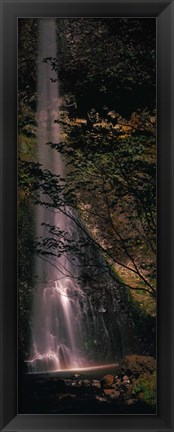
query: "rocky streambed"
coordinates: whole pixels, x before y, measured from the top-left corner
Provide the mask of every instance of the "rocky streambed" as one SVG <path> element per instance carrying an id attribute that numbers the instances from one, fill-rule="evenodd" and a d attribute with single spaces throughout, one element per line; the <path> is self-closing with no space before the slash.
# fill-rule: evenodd
<path id="1" fill-rule="evenodd" d="M 19 384 L 19 413 L 48 414 L 147 414 L 155 414 L 156 410 L 156 363 L 154 358 L 143 356 L 134 355 L 127 356 L 117 365 L 113 366 L 107 371 L 107 366 L 103 369 L 97 369 L 92 371 L 68 372 L 60 373 L 26 374 Z"/>

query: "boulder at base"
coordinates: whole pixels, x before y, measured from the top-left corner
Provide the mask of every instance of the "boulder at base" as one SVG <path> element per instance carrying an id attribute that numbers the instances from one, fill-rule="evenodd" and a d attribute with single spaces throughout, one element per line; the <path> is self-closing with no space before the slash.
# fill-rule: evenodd
<path id="1" fill-rule="evenodd" d="M 112 388 L 112 386 L 114 382 L 114 376 L 110 374 L 106 375 L 102 378 L 100 382 L 102 390 L 103 389 L 107 389 Z"/>
<path id="2" fill-rule="evenodd" d="M 134 354 L 135 355 L 128 355 L 124 357 L 119 366 L 117 373 L 120 376 L 128 376 L 128 377 L 132 376 L 135 378 L 140 376 L 138 375 L 146 374 L 147 372 L 152 373 L 156 370 L 156 361 L 153 357 L 147 356 L 142 356 Z"/>

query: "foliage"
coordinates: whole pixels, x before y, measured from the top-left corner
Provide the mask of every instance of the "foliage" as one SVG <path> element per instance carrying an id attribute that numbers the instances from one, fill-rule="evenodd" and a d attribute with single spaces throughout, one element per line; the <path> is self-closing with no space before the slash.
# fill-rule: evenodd
<path id="1" fill-rule="evenodd" d="M 102 112 L 104 106 L 108 106 L 109 108 L 128 115 L 138 108 L 148 106 L 154 108 L 156 75 L 155 68 L 155 20 L 149 19 L 134 19 L 118 18 L 114 19 L 104 18 L 68 18 L 57 20 L 57 24 L 59 55 L 59 59 L 57 65 L 54 59 L 53 67 L 58 68 L 59 78 L 63 85 L 64 91 L 74 95 L 76 100 L 78 112 L 84 113 L 88 111 L 93 107 Z"/>
<path id="2" fill-rule="evenodd" d="M 36 55 L 31 37 L 36 33 L 37 24 L 31 20 L 27 20 L 24 26 L 24 21 L 19 19 L 19 61 L 18 76 L 19 80 L 18 95 L 18 339 L 19 359 L 23 365 L 23 360 L 29 357 L 30 353 L 29 350 L 31 334 L 31 314 L 33 298 L 33 265 L 34 247 L 33 243 L 34 239 L 34 221 L 33 202 L 30 189 L 32 181 L 31 174 L 22 169 L 24 161 L 34 160 L 36 153 L 36 120 L 34 110 L 36 99 L 35 91 L 36 89 L 36 79 L 34 79 Z M 26 52 L 29 54 L 26 59 Z M 27 33 L 28 39 L 26 37 Z"/>
<path id="3" fill-rule="evenodd" d="M 156 208 L 155 197 L 156 192 L 155 171 L 155 158 L 148 160 L 145 155 L 147 148 L 155 154 L 155 139 L 151 134 L 148 138 L 145 134 L 140 135 L 138 130 L 124 138 L 120 136 L 120 132 L 112 127 L 104 126 L 94 125 L 89 129 L 87 125 L 80 125 L 76 124 L 67 127 L 67 140 L 58 144 L 49 144 L 61 152 L 66 162 L 67 170 L 64 197 L 68 204 L 76 207 L 82 218 L 91 230 L 93 240 L 110 264 L 120 264 L 138 276 L 141 282 L 140 289 L 147 289 L 151 294 L 155 294 L 155 238 L 156 233 L 155 222 L 155 212 Z M 147 254 L 152 258 L 147 263 Z M 142 262 L 140 266 L 139 261 L 140 254 Z"/>
<path id="4" fill-rule="evenodd" d="M 33 225 L 31 223 L 33 216 L 31 201 L 28 200 L 28 196 L 24 194 L 26 193 L 21 188 L 19 196 L 18 217 L 18 305 L 19 313 L 18 317 L 19 329 L 19 351 L 23 353 L 24 357 L 29 355 L 28 349 L 30 341 L 31 313 L 33 292 L 31 286 L 32 288 L 32 278 L 33 256 L 33 245 L 32 245 L 34 233 Z"/>
<path id="5" fill-rule="evenodd" d="M 38 20 L 31 18 L 23 19 L 25 18 L 19 18 L 18 23 L 18 100 L 19 106 L 18 104 L 19 111 L 24 105 L 29 105 L 34 109 L 36 105 L 36 95 L 37 73 L 37 57 L 38 35 Z"/>
<path id="6" fill-rule="evenodd" d="M 140 376 L 135 382 L 133 386 L 133 394 L 136 394 L 141 401 L 143 401 L 154 408 L 156 404 L 156 384 L 157 386 L 156 377 L 156 371 L 155 371 L 151 374 L 147 374 L 144 376 Z"/>

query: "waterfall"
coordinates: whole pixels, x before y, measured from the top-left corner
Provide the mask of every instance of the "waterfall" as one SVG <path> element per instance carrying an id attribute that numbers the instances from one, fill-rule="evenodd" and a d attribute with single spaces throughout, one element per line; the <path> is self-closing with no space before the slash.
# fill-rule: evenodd
<path id="1" fill-rule="evenodd" d="M 98 304 L 93 302 L 90 295 L 86 295 L 78 280 L 79 272 L 82 265 L 77 257 L 72 263 L 67 255 L 63 254 L 55 259 L 49 259 L 42 256 L 35 256 L 35 279 L 33 307 L 33 316 L 31 357 L 27 362 L 31 372 L 50 371 L 69 369 L 76 369 L 98 364 L 116 361 L 122 352 L 122 339 L 120 342 L 120 330 L 121 324 L 119 310 L 117 315 L 112 307 L 115 301 L 107 302 L 106 298 L 101 302 L 101 293 L 104 287 L 111 286 L 113 282 L 109 278 L 106 271 L 99 284 L 98 295 Z M 55 121 L 58 116 L 59 89 L 56 72 L 51 70 L 51 66 L 42 60 L 47 57 L 57 58 L 56 31 L 56 24 L 55 19 L 40 19 L 39 33 L 38 78 L 38 98 L 37 111 L 38 127 L 37 154 L 38 162 L 42 164 L 42 168 L 62 177 L 64 176 L 64 168 L 61 153 L 51 148 L 47 142 L 58 143 L 60 139 L 59 125 Z M 67 233 L 78 241 L 85 234 L 82 223 L 72 208 L 66 207 L 67 217 L 61 210 L 51 209 L 43 205 L 36 205 L 35 229 L 37 238 L 43 238 L 48 235 L 46 224 L 53 226 Z M 106 267 L 97 251 L 90 244 L 85 253 L 89 264 L 98 261 L 100 269 Z M 128 323 L 125 318 L 122 328 L 122 333 L 127 330 Z M 95 289 L 91 282 L 90 290 Z M 74 223 L 74 219 L 78 220 L 78 224 Z M 115 329 L 110 331 L 111 326 Z"/>
<path id="2" fill-rule="evenodd" d="M 37 256 L 35 260 L 35 272 L 37 276 L 35 287 L 33 310 L 32 355 L 31 366 L 36 370 L 53 370 L 80 366 L 86 362 L 83 351 L 81 347 L 82 343 L 81 319 L 80 308 L 80 301 L 84 296 L 76 281 L 68 277 L 70 270 L 70 265 L 66 256 L 59 257 L 56 261 L 45 259 Z M 58 116 L 58 83 L 56 74 L 43 59 L 47 57 L 57 58 L 56 35 L 56 25 L 54 19 L 41 19 L 39 29 L 38 83 L 38 103 L 37 107 L 38 125 L 38 162 L 42 165 L 42 169 L 47 169 L 52 173 L 57 175 L 64 176 L 64 171 L 61 156 L 56 150 L 51 149 L 47 143 L 51 142 L 55 143 L 59 142 L 59 126 L 55 121 Z M 59 211 L 53 211 L 41 205 L 37 205 L 36 214 L 36 237 L 44 238 L 48 234 L 46 231 L 46 224 L 57 227 L 63 231 L 71 229 L 69 219 Z"/>

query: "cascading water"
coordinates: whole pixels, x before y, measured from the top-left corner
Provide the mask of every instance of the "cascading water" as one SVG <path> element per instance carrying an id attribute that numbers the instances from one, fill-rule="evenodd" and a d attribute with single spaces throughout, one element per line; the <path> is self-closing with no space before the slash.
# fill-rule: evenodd
<path id="1" fill-rule="evenodd" d="M 53 262 L 37 256 L 35 260 L 35 270 L 37 277 L 37 281 L 35 288 L 33 311 L 32 354 L 32 358 L 29 362 L 32 370 L 51 370 L 76 367 L 86 363 L 82 347 L 82 332 L 81 323 L 80 302 L 84 296 L 76 281 L 69 278 L 70 266 L 67 257 L 63 255 Z M 42 167 L 57 175 L 63 176 L 63 165 L 60 154 L 56 151 L 52 150 L 47 143 L 50 142 L 57 143 L 59 140 L 59 126 L 55 121 L 58 115 L 58 84 L 55 72 L 51 71 L 52 80 L 50 80 L 50 69 L 47 64 L 43 62 L 44 58 L 49 57 L 56 58 L 57 53 L 56 44 L 56 27 L 54 19 L 41 19 L 40 24 L 38 70 L 38 107 L 37 111 L 38 119 L 38 160 Z M 46 228 L 46 224 L 57 227 L 63 231 L 70 229 L 70 220 L 59 211 L 50 211 L 46 206 L 38 205 L 36 211 L 36 236 L 42 238 L 47 235 Z"/>
<path id="2" fill-rule="evenodd" d="M 90 244 L 85 253 L 86 259 L 90 266 L 93 262 L 101 264 L 97 267 L 104 268 L 101 285 L 98 282 L 98 302 L 93 303 L 90 295 L 86 296 L 78 281 L 78 277 L 83 264 L 78 257 L 72 262 L 67 254 L 51 259 L 37 256 L 35 260 L 35 267 L 36 281 L 34 289 L 32 338 L 31 358 L 27 361 L 30 372 L 36 372 L 69 369 L 76 369 L 102 363 L 109 363 L 117 360 L 116 351 L 119 358 L 123 348 L 123 342 L 120 338 L 120 328 L 122 324 L 122 333 L 127 332 L 128 321 L 121 323 L 119 315 L 115 312 L 118 306 L 114 309 L 116 303 L 112 293 L 112 283 L 106 273 L 105 265 L 98 253 Z M 54 19 L 41 19 L 39 31 L 38 82 L 38 106 L 37 110 L 38 122 L 38 162 L 42 164 L 42 168 L 62 177 L 64 176 L 64 168 L 60 153 L 49 146 L 48 142 L 58 143 L 60 134 L 59 126 L 55 121 L 58 116 L 58 83 L 56 74 L 43 59 L 48 57 L 57 58 L 56 39 L 56 24 Z M 47 225 L 55 227 L 68 234 L 70 238 L 75 238 L 78 244 L 85 235 L 82 224 L 79 220 L 74 210 L 68 207 L 66 209 L 67 216 L 60 210 L 50 210 L 49 206 L 37 205 L 36 214 L 36 236 L 41 238 L 48 237 Z M 101 303 L 101 295 L 103 288 L 110 284 L 110 299 L 107 303 L 106 295 L 103 303 Z M 78 224 L 74 223 L 74 219 L 78 220 Z M 114 315 L 114 324 L 111 319 Z M 103 318 L 106 311 L 106 319 Z M 95 286 L 89 287 L 94 290 Z M 113 331 L 109 330 L 113 327 Z"/>

